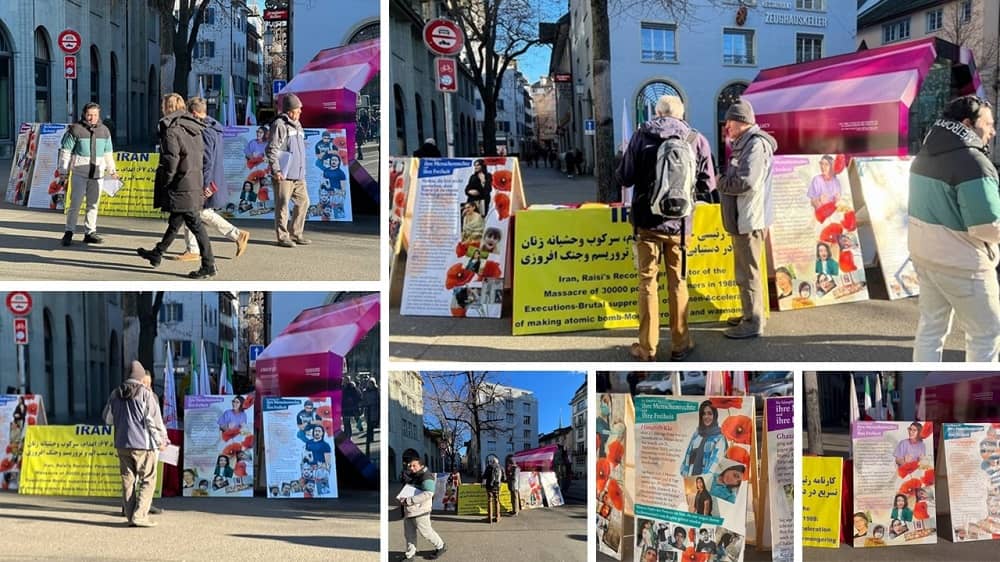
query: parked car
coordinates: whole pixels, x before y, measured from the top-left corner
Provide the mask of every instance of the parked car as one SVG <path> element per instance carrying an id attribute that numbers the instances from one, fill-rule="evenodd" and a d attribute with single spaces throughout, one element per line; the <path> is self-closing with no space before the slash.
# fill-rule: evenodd
<path id="1" fill-rule="evenodd" d="M 636 386 L 637 394 L 647 394 L 672 395 L 672 377 L 675 372 L 660 372 L 658 373 L 651 373 L 641 382 Z M 683 395 L 703 395 L 705 388 L 705 377 L 704 372 L 698 371 L 678 372 L 681 378 L 681 391 Z"/>
<path id="2" fill-rule="evenodd" d="M 793 373 L 786 371 L 772 371 L 770 372 L 765 372 L 750 382 L 749 387 L 749 393 L 760 399 L 778 396 L 790 396 L 793 392 Z"/>

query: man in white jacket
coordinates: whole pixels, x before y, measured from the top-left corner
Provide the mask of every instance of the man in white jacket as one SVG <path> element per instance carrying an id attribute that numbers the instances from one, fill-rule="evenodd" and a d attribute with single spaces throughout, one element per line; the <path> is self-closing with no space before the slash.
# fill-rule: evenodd
<path id="1" fill-rule="evenodd" d="M 100 191 L 100 181 L 106 177 L 117 178 L 110 130 L 100 121 L 100 105 L 91 101 L 83 107 L 83 119 L 69 126 L 61 141 L 58 166 L 59 184 L 65 187 L 71 169 L 73 178 L 66 219 L 65 232 L 61 242 L 63 246 L 71 245 L 84 195 L 87 203 L 84 225 L 85 229 L 84 243 L 98 244 L 104 240 L 96 233 Z"/>
<path id="2" fill-rule="evenodd" d="M 405 559 L 411 559 L 417 554 L 416 541 L 418 532 L 434 546 L 435 550 L 428 558 L 435 559 L 445 552 L 446 547 L 444 542 L 431 526 L 431 515 L 433 499 L 435 488 L 435 478 L 433 473 L 428 472 L 420 459 L 416 457 L 408 462 L 402 479 L 404 484 L 409 485 L 417 489 L 417 493 L 411 496 L 398 498 L 402 508 L 404 519 L 404 533 L 407 545 L 405 555 Z"/>

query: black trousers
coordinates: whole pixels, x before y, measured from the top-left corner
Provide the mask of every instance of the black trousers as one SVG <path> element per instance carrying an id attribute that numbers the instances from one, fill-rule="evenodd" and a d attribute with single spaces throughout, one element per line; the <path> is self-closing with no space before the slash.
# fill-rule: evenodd
<path id="1" fill-rule="evenodd" d="M 161 256 L 166 252 L 177 236 L 181 226 L 185 226 L 195 235 L 201 256 L 201 267 L 214 267 L 214 258 L 209 237 L 200 219 L 200 211 L 186 211 L 184 212 L 172 212 L 168 219 L 168 226 L 161 241 L 157 244 L 154 251 Z"/>

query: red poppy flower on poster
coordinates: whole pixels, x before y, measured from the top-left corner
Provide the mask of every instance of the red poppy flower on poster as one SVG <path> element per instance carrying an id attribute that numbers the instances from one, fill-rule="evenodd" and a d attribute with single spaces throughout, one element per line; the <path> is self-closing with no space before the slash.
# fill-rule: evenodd
<path id="1" fill-rule="evenodd" d="M 484 265 L 479 275 L 480 279 L 495 278 L 502 278 L 502 273 L 499 265 L 496 261 L 488 260 Z"/>
<path id="2" fill-rule="evenodd" d="M 821 224 L 824 222 L 832 215 L 836 212 L 836 202 L 829 202 L 820 206 L 815 209 L 815 217 L 817 221 Z"/>
<path id="3" fill-rule="evenodd" d="M 461 263 L 456 263 L 449 268 L 447 272 L 445 285 L 446 289 L 451 289 L 468 284 L 473 278 L 474 274 L 463 266 Z"/>
<path id="4" fill-rule="evenodd" d="M 334 425 L 332 419 L 324 419 L 321 423 L 324 429 L 327 436 L 331 436 L 335 434 L 335 430 Z"/>
<path id="5" fill-rule="evenodd" d="M 935 473 L 934 469 L 926 469 L 921 480 L 925 487 L 926 486 L 931 487 L 935 485 Z"/>
<path id="6" fill-rule="evenodd" d="M 623 492 L 617 480 L 613 479 L 610 479 L 607 484 L 607 497 L 618 512 L 619 511 L 623 511 L 624 503 L 624 499 Z"/>
<path id="7" fill-rule="evenodd" d="M 709 562 L 709 553 L 705 552 L 697 552 L 694 546 L 690 546 L 681 554 L 681 562 Z"/>
<path id="8" fill-rule="evenodd" d="M 466 257 L 468 252 L 469 246 L 466 242 L 459 241 L 456 246 L 456 256 L 460 258 Z"/>
<path id="9" fill-rule="evenodd" d="M 242 441 L 242 445 L 244 449 L 252 449 L 254 440 L 254 436 L 253 435 L 249 435 L 245 437 L 246 438 Z"/>
<path id="10" fill-rule="evenodd" d="M 510 217 L 510 199 L 505 193 L 497 193 L 494 198 L 494 205 L 497 210 L 500 220 L 504 220 Z"/>
<path id="11" fill-rule="evenodd" d="M 12 447 L 9 443 L 6 447 L 6 454 L 11 454 L 12 450 Z"/>
<path id="12" fill-rule="evenodd" d="M 922 428 L 920 434 L 920 439 L 926 439 L 932 436 L 933 432 L 933 422 L 923 422 Z"/>
<path id="13" fill-rule="evenodd" d="M 508 170 L 499 170 L 494 173 L 492 177 L 493 188 L 502 191 L 510 191 L 512 183 L 512 172 Z"/>
<path id="14" fill-rule="evenodd" d="M 466 317 L 466 308 L 462 307 L 452 307 L 450 310 L 452 317 L 457 317 L 462 318 Z"/>
<path id="15" fill-rule="evenodd" d="M 742 415 L 734 415 L 726 418 L 722 425 L 721 429 L 724 436 L 730 441 L 742 444 L 750 444 L 753 430 L 752 420 L 748 416 Z"/>
<path id="16" fill-rule="evenodd" d="M 742 408 L 743 397 L 715 397 L 710 399 L 711 404 L 717 409 Z"/>
<path id="17" fill-rule="evenodd" d="M 394 190 L 402 191 L 405 186 L 405 178 L 401 175 L 397 175 L 391 183 Z"/>
<path id="18" fill-rule="evenodd" d="M 52 195 L 60 192 L 64 189 L 58 182 L 54 181 L 50 183 L 48 190 L 48 194 Z"/>
<path id="19" fill-rule="evenodd" d="M 846 169 L 850 162 L 846 155 L 842 154 L 835 155 L 834 162 L 833 171 L 834 175 L 838 175 Z"/>
<path id="20" fill-rule="evenodd" d="M 608 444 L 608 458 L 613 466 L 618 466 L 621 462 L 624 456 L 624 446 L 620 440 L 616 440 Z"/>
<path id="21" fill-rule="evenodd" d="M 243 447 L 241 443 L 229 443 L 223 450 L 221 454 L 230 457 L 235 457 L 239 452 L 243 450 Z"/>
<path id="22" fill-rule="evenodd" d="M 913 515 L 915 519 L 920 520 L 925 520 L 930 518 L 928 511 L 928 506 L 926 501 L 920 501 L 915 504 L 913 511 Z"/>
<path id="23" fill-rule="evenodd" d="M 750 457 L 748 451 L 742 447 L 738 446 L 730 446 L 725 453 L 725 457 L 741 464 L 746 467 L 750 467 Z M 749 476 L 749 470 L 743 472 L 743 479 L 747 480 Z"/>
<path id="24" fill-rule="evenodd" d="M 919 466 L 919 461 L 912 461 L 899 466 L 897 470 L 897 473 L 900 478 L 904 478 L 916 470 Z"/>
<path id="25" fill-rule="evenodd" d="M 327 419 L 332 417 L 332 408 L 328 405 L 323 405 L 317 409 L 318 415 L 323 419 Z"/>
<path id="26" fill-rule="evenodd" d="M 405 193 L 401 190 L 396 190 L 393 197 L 395 208 L 400 208 L 404 207 L 406 202 Z"/>
<path id="27" fill-rule="evenodd" d="M 854 210 L 844 212 L 844 217 L 841 223 L 845 230 L 850 232 L 856 230 L 857 226 L 856 219 L 856 214 Z"/>
<path id="28" fill-rule="evenodd" d="M 36 416 L 28 416 L 27 419 L 27 425 L 35 425 L 36 423 Z"/>
<path id="29" fill-rule="evenodd" d="M 347 165 L 348 161 L 349 161 L 348 154 L 347 150 L 342 149 L 338 151 L 338 155 L 343 165 Z"/>
<path id="30" fill-rule="evenodd" d="M 507 160 L 505 157 L 488 157 L 483 159 L 486 166 L 488 167 L 503 166 L 506 164 Z"/>
<path id="31" fill-rule="evenodd" d="M 334 136 L 333 139 L 333 143 L 336 147 L 341 148 L 346 148 L 347 144 L 347 139 L 343 136 Z"/>
<path id="32" fill-rule="evenodd" d="M 244 399 L 243 405 L 243 409 L 246 410 L 254 406 L 254 394 L 249 394 L 251 395 L 247 395 Z"/>
<path id="33" fill-rule="evenodd" d="M 838 223 L 832 223 L 824 227 L 819 236 L 819 240 L 831 244 L 836 244 L 841 234 L 843 233 L 844 229 L 842 225 Z"/>
<path id="34" fill-rule="evenodd" d="M 611 468 L 612 468 L 610 461 L 606 458 L 600 458 L 597 462 L 596 471 L 597 491 L 603 491 L 610 477 Z"/>
<path id="35" fill-rule="evenodd" d="M 33 415 L 37 415 L 38 411 L 38 404 L 33 402 L 27 404 L 26 407 L 28 414 Z"/>
<path id="36" fill-rule="evenodd" d="M 0 461 L 0 472 L 4 472 L 8 471 L 11 467 L 12 465 L 9 459 L 5 458 L 1 460 Z"/>
<path id="37" fill-rule="evenodd" d="M 249 173 L 246 180 L 252 183 L 259 182 L 263 178 L 268 175 L 268 171 L 263 169 L 255 170 Z"/>
<path id="38" fill-rule="evenodd" d="M 696 535 L 695 530 L 693 527 L 689 529 L 688 534 L 688 540 L 693 543 L 696 539 Z"/>
<path id="39" fill-rule="evenodd" d="M 917 489 L 918 489 L 924 486 L 921 480 L 916 478 L 912 478 L 902 483 L 897 493 L 909 496 L 915 495 Z"/>
<path id="40" fill-rule="evenodd" d="M 227 442 L 231 440 L 240 434 L 241 430 L 237 427 L 238 428 L 231 428 L 223 431 L 221 435 L 223 442 Z"/>
<path id="41" fill-rule="evenodd" d="M 264 162 L 264 156 L 255 156 L 247 159 L 247 168 L 252 169 L 256 167 L 260 164 Z"/>

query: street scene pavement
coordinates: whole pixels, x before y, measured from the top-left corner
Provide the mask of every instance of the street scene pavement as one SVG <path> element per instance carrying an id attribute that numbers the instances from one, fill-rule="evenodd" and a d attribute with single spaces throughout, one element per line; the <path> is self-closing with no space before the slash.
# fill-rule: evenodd
<path id="1" fill-rule="evenodd" d="M 587 559 L 587 520 L 589 516 L 585 499 L 571 495 L 566 497 L 567 504 L 561 507 L 524 510 L 514 517 L 503 516 L 498 524 L 488 524 L 486 516 L 462 516 L 435 512 L 432 516 L 432 526 L 445 542 L 447 550 L 440 560 L 468 561 L 472 560 L 509 562 L 514 561 L 578 561 Z M 403 525 L 398 504 L 389 507 L 389 562 L 403 560 L 405 548 Z M 425 558 L 433 552 L 432 546 L 419 537 L 417 559 Z M 576 490 L 582 492 L 582 485 Z"/>
<path id="2" fill-rule="evenodd" d="M 889 301 L 879 272 L 868 270 L 870 301 L 781 312 L 772 309 L 763 338 L 735 341 L 723 337 L 724 323 L 690 324 L 696 348 L 686 361 L 745 361 L 766 362 L 789 361 L 840 362 L 911 361 L 913 339 L 919 317 L 917 298 Z M 505 296 L 505 310 L 502 319 L 488 319 L 402 316 L 397 305 L 390 310 L 390 355 L 394 360 L 464 361 L 473 356 L 480 361 L 630 361 L 629 345 L 637 340 L 637 328 L 512 337 L 511 296 L 509 291 Z M 568 179 L 554 169 L 522 167 L 523 182 L 528 204 L 563 203 L 593 201 L 596 195 L 593 178 L 579 177 Z M 962 361 L 964 357 L 964 334 L 957 324 L 946 342 L 944 361 Z M 661 361 L 669 361 L 669 349 L 662 348 L 658 356 Z M 666 326 L 661 328 L 661 340 L 670 336 Z"/>
<path id="3" fill-rule="evenodd" d="M 120 512 L 120 500 L 66 497 L 26 496 L 8 493 L 0 494 L 0 518 L 4 523 L 4 548 L 0 550 L 0 560 L 73 562 L 88 560 L 124 561 L 277 560 L 340 560 L 379 561 L 379 542 L 378 493 L 341 490 L 341 497 L 333 500 L 289 500 L 257 498 L 170 498 L 154 499 L 154 505 L 164 509 L 164 514 L 151 516 L 158 526 L 148 529 L 128 527 Z"/>

